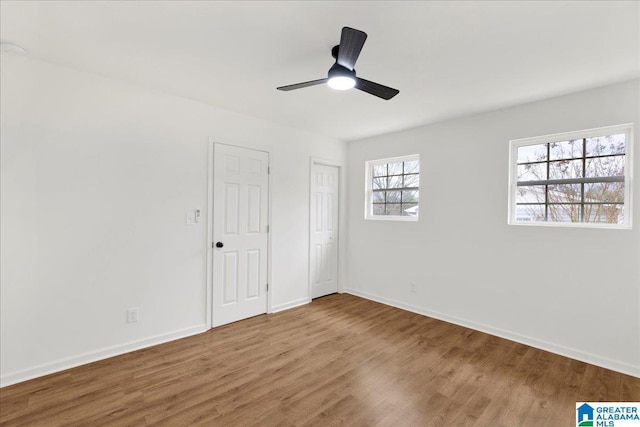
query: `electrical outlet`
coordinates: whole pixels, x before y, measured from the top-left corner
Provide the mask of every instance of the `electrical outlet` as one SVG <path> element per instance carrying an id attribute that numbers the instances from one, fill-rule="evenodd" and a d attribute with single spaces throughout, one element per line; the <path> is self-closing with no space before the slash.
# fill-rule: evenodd
<path id="1" fill-rule="evenodd" d="M 186 225 L 194 225 L 196 221 L 194 212 L 188 212 L 186 215 Z"/>
<path id="2" fill-rule="evenodd" d="M 416 293 L 416 284 L 413 282 L 411 282 L 410 285 L 410 289 L 412 293 Z"/>
<path id="3" fill-rule="evenodd" d="M 139 318 L 139 313 L 138 308 L 129 308 L 131 309 L 127 309 L 127 323 L 134 323 L 138 322 Z"/>

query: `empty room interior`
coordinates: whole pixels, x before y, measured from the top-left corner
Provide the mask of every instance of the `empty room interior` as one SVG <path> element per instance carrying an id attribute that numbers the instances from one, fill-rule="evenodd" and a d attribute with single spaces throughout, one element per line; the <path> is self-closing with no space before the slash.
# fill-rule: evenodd
<path id="1" fill-rule="evenodd" d="M 5 426 L 189 426 L 623 426 L 640 425 L 640 66 L 640 1 L 18 1 L 0 1 L 1 74 L 0 79 L 0 425 Z"/>

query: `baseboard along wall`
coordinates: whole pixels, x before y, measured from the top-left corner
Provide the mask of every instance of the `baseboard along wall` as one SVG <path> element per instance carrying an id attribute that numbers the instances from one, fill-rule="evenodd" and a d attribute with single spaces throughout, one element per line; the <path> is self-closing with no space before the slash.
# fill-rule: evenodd
<path id="1" fill-rule="evenodd" d="M 204 324 L 191 327 L 122 344 L 104 348 L 94 351 L 53 361 L 27 369 L 6 374 L 0 377 L 0 387 L 3 387 L 65 370 L 134 351 L 201 333 L 206 332 L 208 327 Z"/>
<path id="2" fill-rule="evenodd" d="M 509 331 L 489 326 L 404 303 L 403 302 L 372 294 L 355 289 L 346 289 L 344 292 L 360 297 L 405 310 L 475 330 L 543 350 L 573 359 L 629 375 L 640 378 L 640 367 L 614 360 L 587 353 L 571 348 L 541 340 L 535 338 Z"/>

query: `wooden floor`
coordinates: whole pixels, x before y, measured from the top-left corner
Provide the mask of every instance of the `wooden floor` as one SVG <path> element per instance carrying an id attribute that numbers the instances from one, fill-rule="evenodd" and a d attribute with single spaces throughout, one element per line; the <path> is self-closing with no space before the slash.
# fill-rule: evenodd
<path id="1" fill-rule="evenodd" d="M 344 425 L 371 426 L 575 426 L 575 401 L 640 401 L 640 379 L 638 379 L 464 328 L 345 294 L 321 298 L 308 305 L 273 315 L 259 316 L 201 334 L 0 389 L 0 425 L 5 426 L 113 425 L 120 426 L 164 425 L 251 426 Z"/>

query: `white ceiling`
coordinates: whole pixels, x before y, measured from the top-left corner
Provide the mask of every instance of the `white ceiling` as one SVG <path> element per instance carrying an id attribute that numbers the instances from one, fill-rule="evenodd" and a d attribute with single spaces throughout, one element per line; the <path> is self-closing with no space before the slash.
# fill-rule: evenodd
<path id="1" fill-rule="evenodd" d="M 461 115 L 490 110 L 637 77 L 640 73 L 640 2 L 594 2 L 503 1 L 493 2 L 308 1 L 208 2 L 202 1 L 126 2 L 72 1 L 15 2 L 1 1 L 1 40 L 14 42 L 26 48 L 30 56 L 138 84 L 275 122 L 346 140 L 350 140 L 411 127 Z M 350 26 L 367 32 L 369 36 L 356 67 L 359 76 L 399 89 L 400 94 L 388 102 L 355 90 L 340 93 L 322 85 L 291 92 L 276 91 L 278 86 L 325 77 L 333 61 L 329 50 L 338 43 L 342 26 Z"/>

